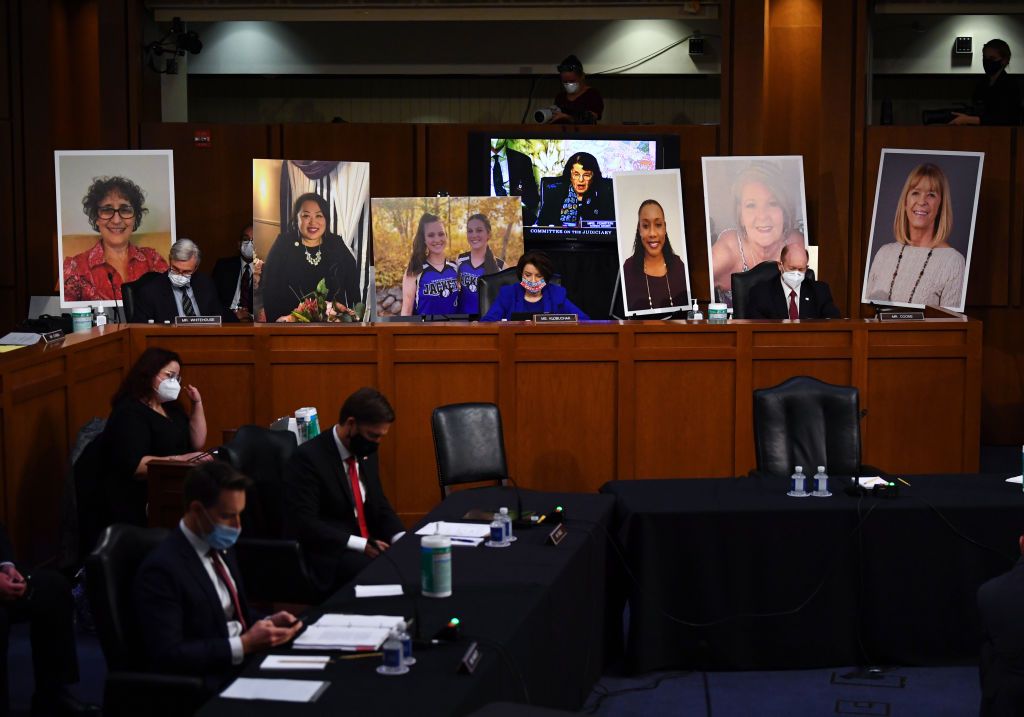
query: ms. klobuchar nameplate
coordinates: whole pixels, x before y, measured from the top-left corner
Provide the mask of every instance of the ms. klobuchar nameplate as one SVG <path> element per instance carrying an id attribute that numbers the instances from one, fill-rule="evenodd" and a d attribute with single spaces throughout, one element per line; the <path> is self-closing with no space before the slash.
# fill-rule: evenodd
<path id="1" fill-rule="evenodd" d="M 533 315 L 532 319 L 534 323 L 567 323 L 574 324 L 578 323 L 578 315 L 574 313 L 562 313 L 560 314 L 550 313 L 538 314 Z"/>
<path id="2" fill-rule="evenodd" d="M 218 326 L 222 326 L 222 316 L 176 316 L 174 322 L 176 326 L 189 325 Z"/>

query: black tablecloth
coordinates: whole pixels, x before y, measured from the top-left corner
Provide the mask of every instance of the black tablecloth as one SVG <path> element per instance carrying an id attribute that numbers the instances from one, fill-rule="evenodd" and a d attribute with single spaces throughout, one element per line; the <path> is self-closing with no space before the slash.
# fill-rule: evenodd
<path id="1" fill-rule="evenodd" d="M 947 664 L 977 660 L 980 632 L 974 594 L 982 582 L 1009 569 L 1017 558 L 1017 538 L 1024 529 L 1024 496 L 1019 485 L 1005 484 L 1005 476 L 966 475 L 962 476 L 904 476 L 912 487 L 902 486 L 899 498 L 849 497 L 834 478 L 831 498 L 793 498 L 785 495 L 789 481 L 767 478 L 620 481 L 606 484 L 600 491 L 617 497 L 615 528 L 634 579 L 625 585 L 630 611 L 626 650 L 627 666 L 639 672 L 672 667 L 711 669 L 765 669 L 857 664 Z"/>
<path id="2" fill-rule="evenodd" d="M 492 701 L 503 700 L 577 709 L 604 667 L 606 628 L 611 618 L 605 600 L 607 531 L 615 502 L 610 496 L 522 491 L 523 508 L 542 512 L 559 503 L 567 507 L 569 534 L 557 548 L 543 543 L 551 525 L 517 531 L 518 541 L 505 549 L 453 547 L 453 596 L 441 600 L 419 596 L 419 537 L 409 533 L 387 553 L 394 560 L 378 559 L 309 617 L 309 621 L 326 612 L 416 616 L 421 637 L 431 637 L 453 616 L 461 619 L 462 635 L 457 643 L 414 651 L 417 661 L 406 676 L 386 677 L 376 674 L 379 657 L 333 663 L 324 671 L 259 671 L 260 655 L 245 666 L 244 677 L 330 680 L 331 685 L 312 705 L 213 699 L 198 713 L 204 717 L 243 715 L 307 714 L 464 715 Z M 515 493 L 512 489 L 488 488 L 454 493 L 429 515 L 425 521 L 459 519 L 471 508 L 494 510 L 503 505 L 515 509 Z M 354 584 L 385 584 L 403 582 L 407 594 L 400 597 L 355 599 Z M 456 674 L 457 663 L 471 641 L 478 640 L 483 656 L 473 675 Z"/>

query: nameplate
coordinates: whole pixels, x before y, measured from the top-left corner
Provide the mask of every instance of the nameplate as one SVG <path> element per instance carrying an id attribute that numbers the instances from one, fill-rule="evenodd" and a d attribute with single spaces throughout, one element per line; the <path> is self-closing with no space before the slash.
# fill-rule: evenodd
<path id="1" fill-rule="evenodd" d="M 45 332 L 41 334 L 43 340 L 46 345 L 62 341 L 65 337 L 63 331 L 59 330 Z"/>
<path id="2" fill-rule="evenodd" d="M 211 326 L 222 326 L 222 316 L 176 316 L 174 322 L 176 326 L 194 325 Z"/>
<path id="3" fill-rule="evenodd" d="M 879 321 L 905 321 L 924 320 L 925 316 L 923 311 L 917 310 L 910 310 L 912 311 L 889 312 L 883 312 L 878 315 Z"/>
<path id="4" fill-rule="evenodd" d="M 543 314 L 533 314 L 533 323 L 565 323 L 574 324 L 578 323 L 578 314 L 562 314 L 547 313 Z"/>
<path id="5" fill-rule="evenodd" d="M 547 540 L 552 546 L 556 546 L 567 536 L 568 531 L 564 523 L 559 523 L 549 534 Z"/>
<path id="6" fill-rule="evenodd" d="M 457 672 L 465 674 L 472 674 L 481 660 L 482 655 L 478 647 L 478 643 L 474 640 L 468 648 L 460 660 L 458 667 Z"/>

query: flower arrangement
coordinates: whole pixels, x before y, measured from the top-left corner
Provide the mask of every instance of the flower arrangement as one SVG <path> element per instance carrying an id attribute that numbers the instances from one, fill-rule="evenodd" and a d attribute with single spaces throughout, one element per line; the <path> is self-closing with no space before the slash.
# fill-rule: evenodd
<path id="1" fill-rule="evenodd" d="M 362 322 L 365 311 L 365 305 L 361 302 L 350 308 L 339 302 L 328 299 L 325 280 L 321 278 L 313 292 L 301 297 L 298 304 L 287 317 L 282 317 L 284 321 L 303 323 L 347 323 Z"/>

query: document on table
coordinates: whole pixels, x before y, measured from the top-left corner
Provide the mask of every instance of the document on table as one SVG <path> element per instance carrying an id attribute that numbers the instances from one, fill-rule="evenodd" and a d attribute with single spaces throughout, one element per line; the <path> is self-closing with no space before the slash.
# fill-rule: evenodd
<path id="1" fill-rule="evenodd" d="M 267 670 L 323 670 L 329 662 L 331 658 L 329 656 L 309 655 L 299 655 L 295 656 L 285 655 L 267 655 L 260 665 L 260 669 Z"/>
<path id="2" fill-rule="evenodd" d="M 861 477 L 857 479 L 861 487 L 869 489 L 877 485 L 888 485 L 888 481 L 884 480 L 876 475 L 871 477 Z"/>
<path id="3" fill-rule="evenodd" d="M 309 626 L 293 643 L 294 649 L 336 650 L 351 651 L 373 651 L 379 649 L 392 629 L 387 627 L 327 627 Z"/>
<path id="4" fill-rule="evenodd" d="M 279 679 L 238 678 L 222 692 L 220 696 L 229 699 L 262 700 L 307 703 L 315 701 L 326 689 L 330 683 L 326 681 Z"/>
<path id="5" fill-rule="evenodd" d="M 399 622 L 405 619 L 401 616 L 351 614 L 339 613 L 326 613 L 314 622 L 310 627 L 376 627 L 390 629 L 394 628 Z"/>
<path id="6" fill-rule="evenodd" d="M 355 594 L 356 598 L 376 597 L 395 596 L 403 594 L 403 590 L 401 585 L 395 584 L 367 585 L 357 585 L 355 587 Z"/>
<path id="7" fill-rule="evenodd" d="M 485 538 L 489 536 L 490 532 L 490 525 L 482 523 L 458 523 L 442 521 L 428 523 L 415 532 L 418 535 L 432 535 L 437 534 L 450 537 L 469 538 Z"/>
<path id="8" fill-rule="evenodd" d="M 12 332 L 0 337 L 0 345 L 27 346 L 32 346 L 39 342 L 40 338 L 40 334 L 25 332 Z"/>

